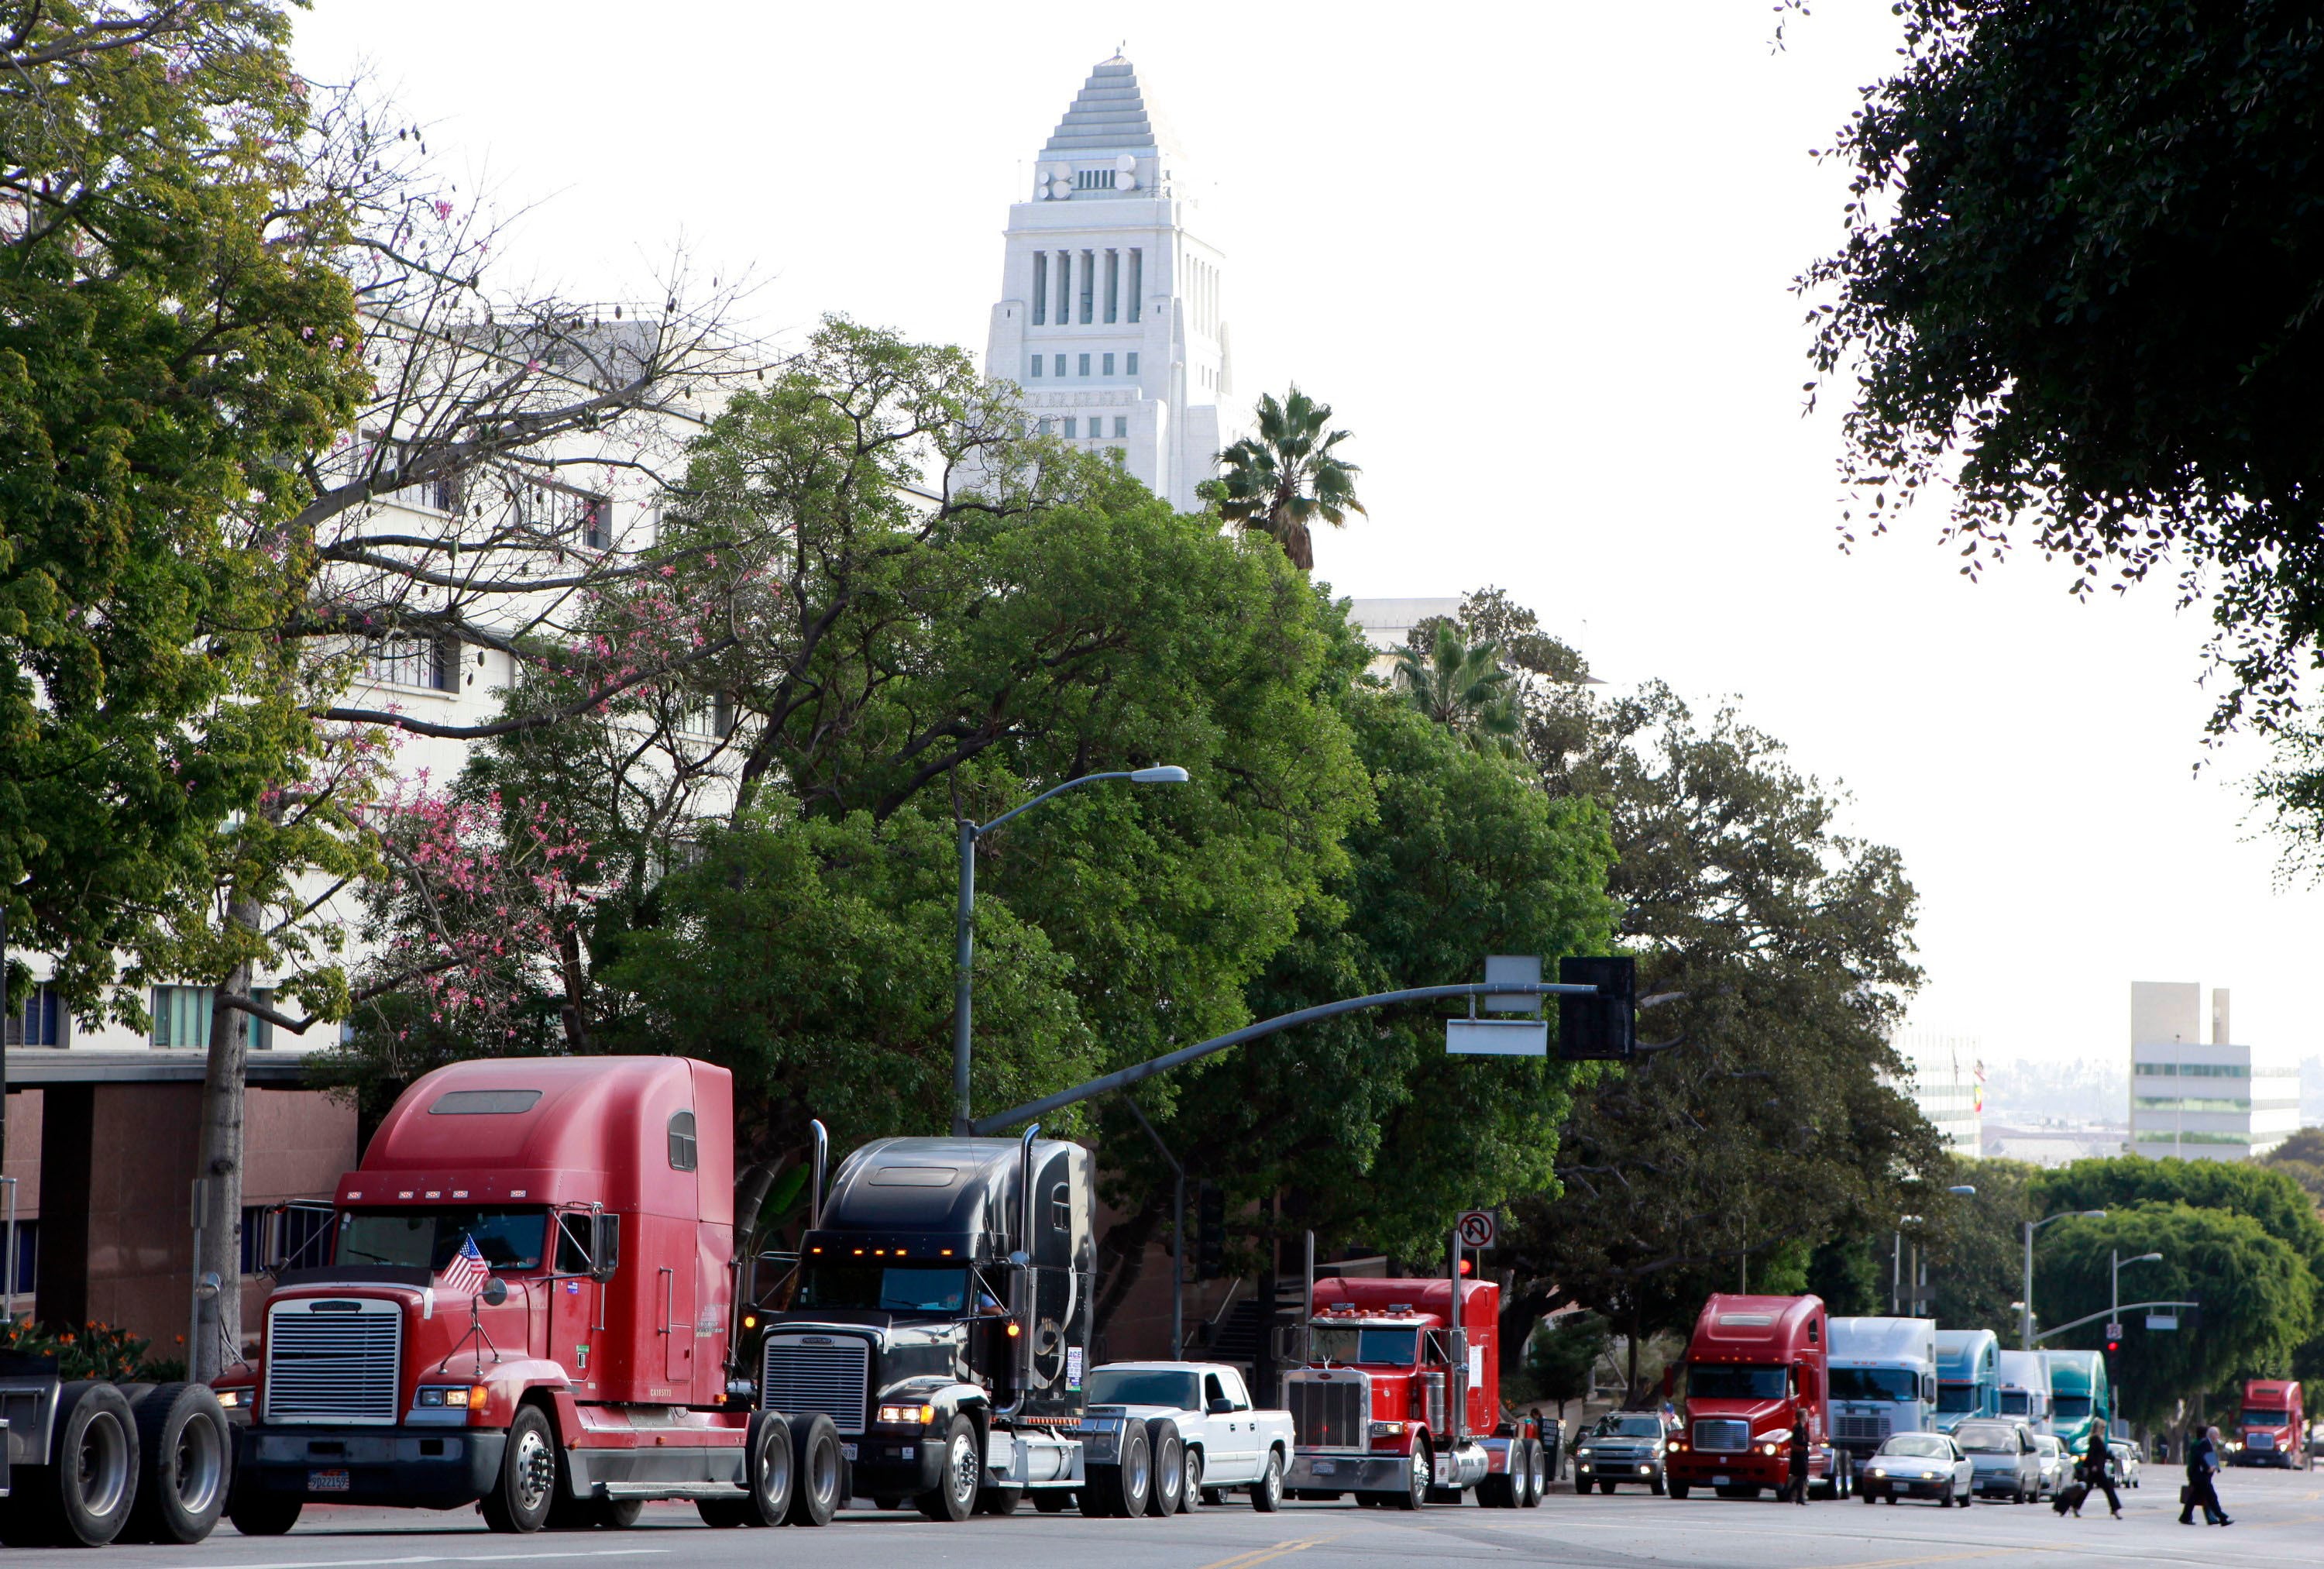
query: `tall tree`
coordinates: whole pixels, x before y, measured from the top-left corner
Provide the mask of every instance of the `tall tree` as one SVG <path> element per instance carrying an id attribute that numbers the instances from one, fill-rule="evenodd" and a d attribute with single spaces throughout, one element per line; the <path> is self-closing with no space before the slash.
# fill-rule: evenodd
<path id="1" fill-rule="evenodd" d="M 1441 620 L 1426 629 L 1415 628 L 1414 643 L 1417 645 L 1424 631 L 1429 635 L 1425 654 L 1418 645 L 1399 651 L 1395 669 L 1395 682 L 1409 702 L 1430 719 L 1460 734 L 1471 747 L 1517 756 L 1521 724 L 1510 671 L 1501 665 L 1498 645 L 1489 641 L 1470 644 L 1453 624 Z"/>
<path id="2" fill-rule="evenodd" d="M 1902 64 L 1870 88 L 1833 148 L 1854 170 L 1842 248 L 1805 271 L 1818 381 L 1852 376 L 1843 475 L 1860 502 L 1846 529 L 1883 528 L 1901 505 L 1937 485 L 1969 574 L 2020 542 L 2071 562 L 2076 593 L 2176 571 L 2183 603 L 2208 599 L 2217 629 L 2211 649 L 2229 677 L 2212 715 L 2215 731 L 2250 716 L 2269 726 L 2292 722 L 2324 621 L 2324 395 L 2318 383 L 2319 257 L 2324 257 L 2324 69 L 2313 6 L 2292 0 L 2210 5 L 2186 0 L 1904 0 Z M 2313 799 L 2290 801 L 2312 824 Z"/>
<path id="3" fill-rule="evenodd" d="M 1333 408 L 1315 401 L 1294 385 L 1282 401 L 1263 393 L 1256 409 L 1258 434 L 1237 440 L 1218 456 L 1222 475 L 1198 487 L 1225 520 L 1245 530 L 1264 532 L 1277 540 L 1294 566 L 1305 572 L 1314 568 L 1313 525 L 1318 521 L 1342 527 L 1349 513 L 1364 513 L 1354 486 L 1360 469 L 1336 454 L 1348 431 L 1327 430 Z"/>

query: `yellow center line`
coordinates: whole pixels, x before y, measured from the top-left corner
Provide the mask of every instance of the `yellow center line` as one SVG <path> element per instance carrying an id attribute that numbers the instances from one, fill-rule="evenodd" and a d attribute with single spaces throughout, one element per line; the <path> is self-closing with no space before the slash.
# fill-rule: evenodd
<path id="1" fill-rule="evenodd" d="M 1254 1569 L 1258 1565 L 1293 1553 L 1302 1552 L 1333 1539 L 1341 1533 L 1333 1533 L 1293 1541 L 1240 1555 L 1204 1565 L 1200 1569 Z"/>

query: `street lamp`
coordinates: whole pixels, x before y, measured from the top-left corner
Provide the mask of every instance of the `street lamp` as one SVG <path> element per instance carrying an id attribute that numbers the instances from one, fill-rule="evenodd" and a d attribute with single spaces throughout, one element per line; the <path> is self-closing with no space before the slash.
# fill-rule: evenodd
<path id="1" fill-rule="evenodd" d="M 956 964 L 954 1032 L 954 1131 L 956 1136 L 971 1137 L 970 1075 L 971 1050 L 973 936 L 975 849 L 978 840 L 1019 816 L 1070 789 L 1094 782 L 1124 780 L 1136 784 L 1172 784 L 1187 782 L 1189 776 L 1183 767 L 1166 765 L 1134 770 L 1093 773 L 1068 780 L 982 826 L 964 817 L 958 825 L 959 884 L 956 921 Z"/>
<path id="2" fill-rule="evenodd" d="M 2128 1259 L 2124 1259 L 2116 1249 L 2112 1253 L 2112 1274 L 2111 1307 L 2108 1322 L 2110 1325 L 2119 1323 L 2119 1269 L 2126 1265 L 2149 1261 L 2161 1261 L 2164 1256 L 2158 1251 L 2152 1251 Z"/>
<path id="3" fill-rule="evenodd" d="M 2088 1210 L 2080 1212 L 2061 1212 L 2039 1221 L 2024 1223 L 2024 1299 L 2021 1305 L 2021 1350 L 2034 1350 L 2033 1327 L 2033 1245 L 2035 1232 L 2055 1222 L 2069 1218 L 2104 1219 L 2107 1212 L 2103 1210 Z"/>

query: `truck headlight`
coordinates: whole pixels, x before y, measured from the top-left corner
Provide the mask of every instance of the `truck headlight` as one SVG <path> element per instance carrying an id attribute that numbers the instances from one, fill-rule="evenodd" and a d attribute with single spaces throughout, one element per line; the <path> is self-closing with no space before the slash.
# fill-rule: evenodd
<path id="1" fill-rule="evenodd" d="M 425 1407 L 483 1408 L 486 1404 L 489 1391 L 484 1385 L 470 1386 L 421 1386 L 417 1391 L 417 1405 Z"/>
<path id="2" fill-rule="evenodd" d="M 883 1404 L 878 1407 L 877 1419 L 880 1423 L 909 1426 L 925 1426 L 934 1421 L 936 1413 L 932 1404 Z"/>
<path id="3" fill-rule="evenodd" d="M 1403 1420 L 1374 1420 L 1370 1423 L 1369 1431 L 1370 1437 L 1377 1438 L 1392 1438 L 1402 1437 L 1408 1425 Z"/>
<path id="4" fill-rule="evenodd" d="M 1585 1445 L 1575 1450 L 1574 1453 L 1577 1458 L 1585 1460 L 1591 1457 L 1593 1451 L 1591 1447 Z"/>
<path id="5" fill-rule="evenodd" d="M 1777 1453 L 1777 1445 L 1772 1443 L 1761 1444 L 1762 1454 L 1772 1456 Z"/>
<path id="6" fill-rule="evenodd" d="M 243 1402 L 243 1391 L 238 1389 L 228 1389 L 216 1391 L 217 1401 L 222 1407 L 230 1408 L 238 1407 Z"/>

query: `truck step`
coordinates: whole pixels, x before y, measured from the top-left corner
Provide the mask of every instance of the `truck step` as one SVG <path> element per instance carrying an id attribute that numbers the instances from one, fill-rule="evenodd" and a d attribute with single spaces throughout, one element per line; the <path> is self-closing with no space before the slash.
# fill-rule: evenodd
<path id="1" fill-rule="evenodd" d="M 612 1482 L 598 1485 L 595 1491 L 595 1496 L 608 1500 L 701 1500 L 741 1499 L 747 1496 L 747 1489 L 730 1483 L 675 1483 Z"/>

